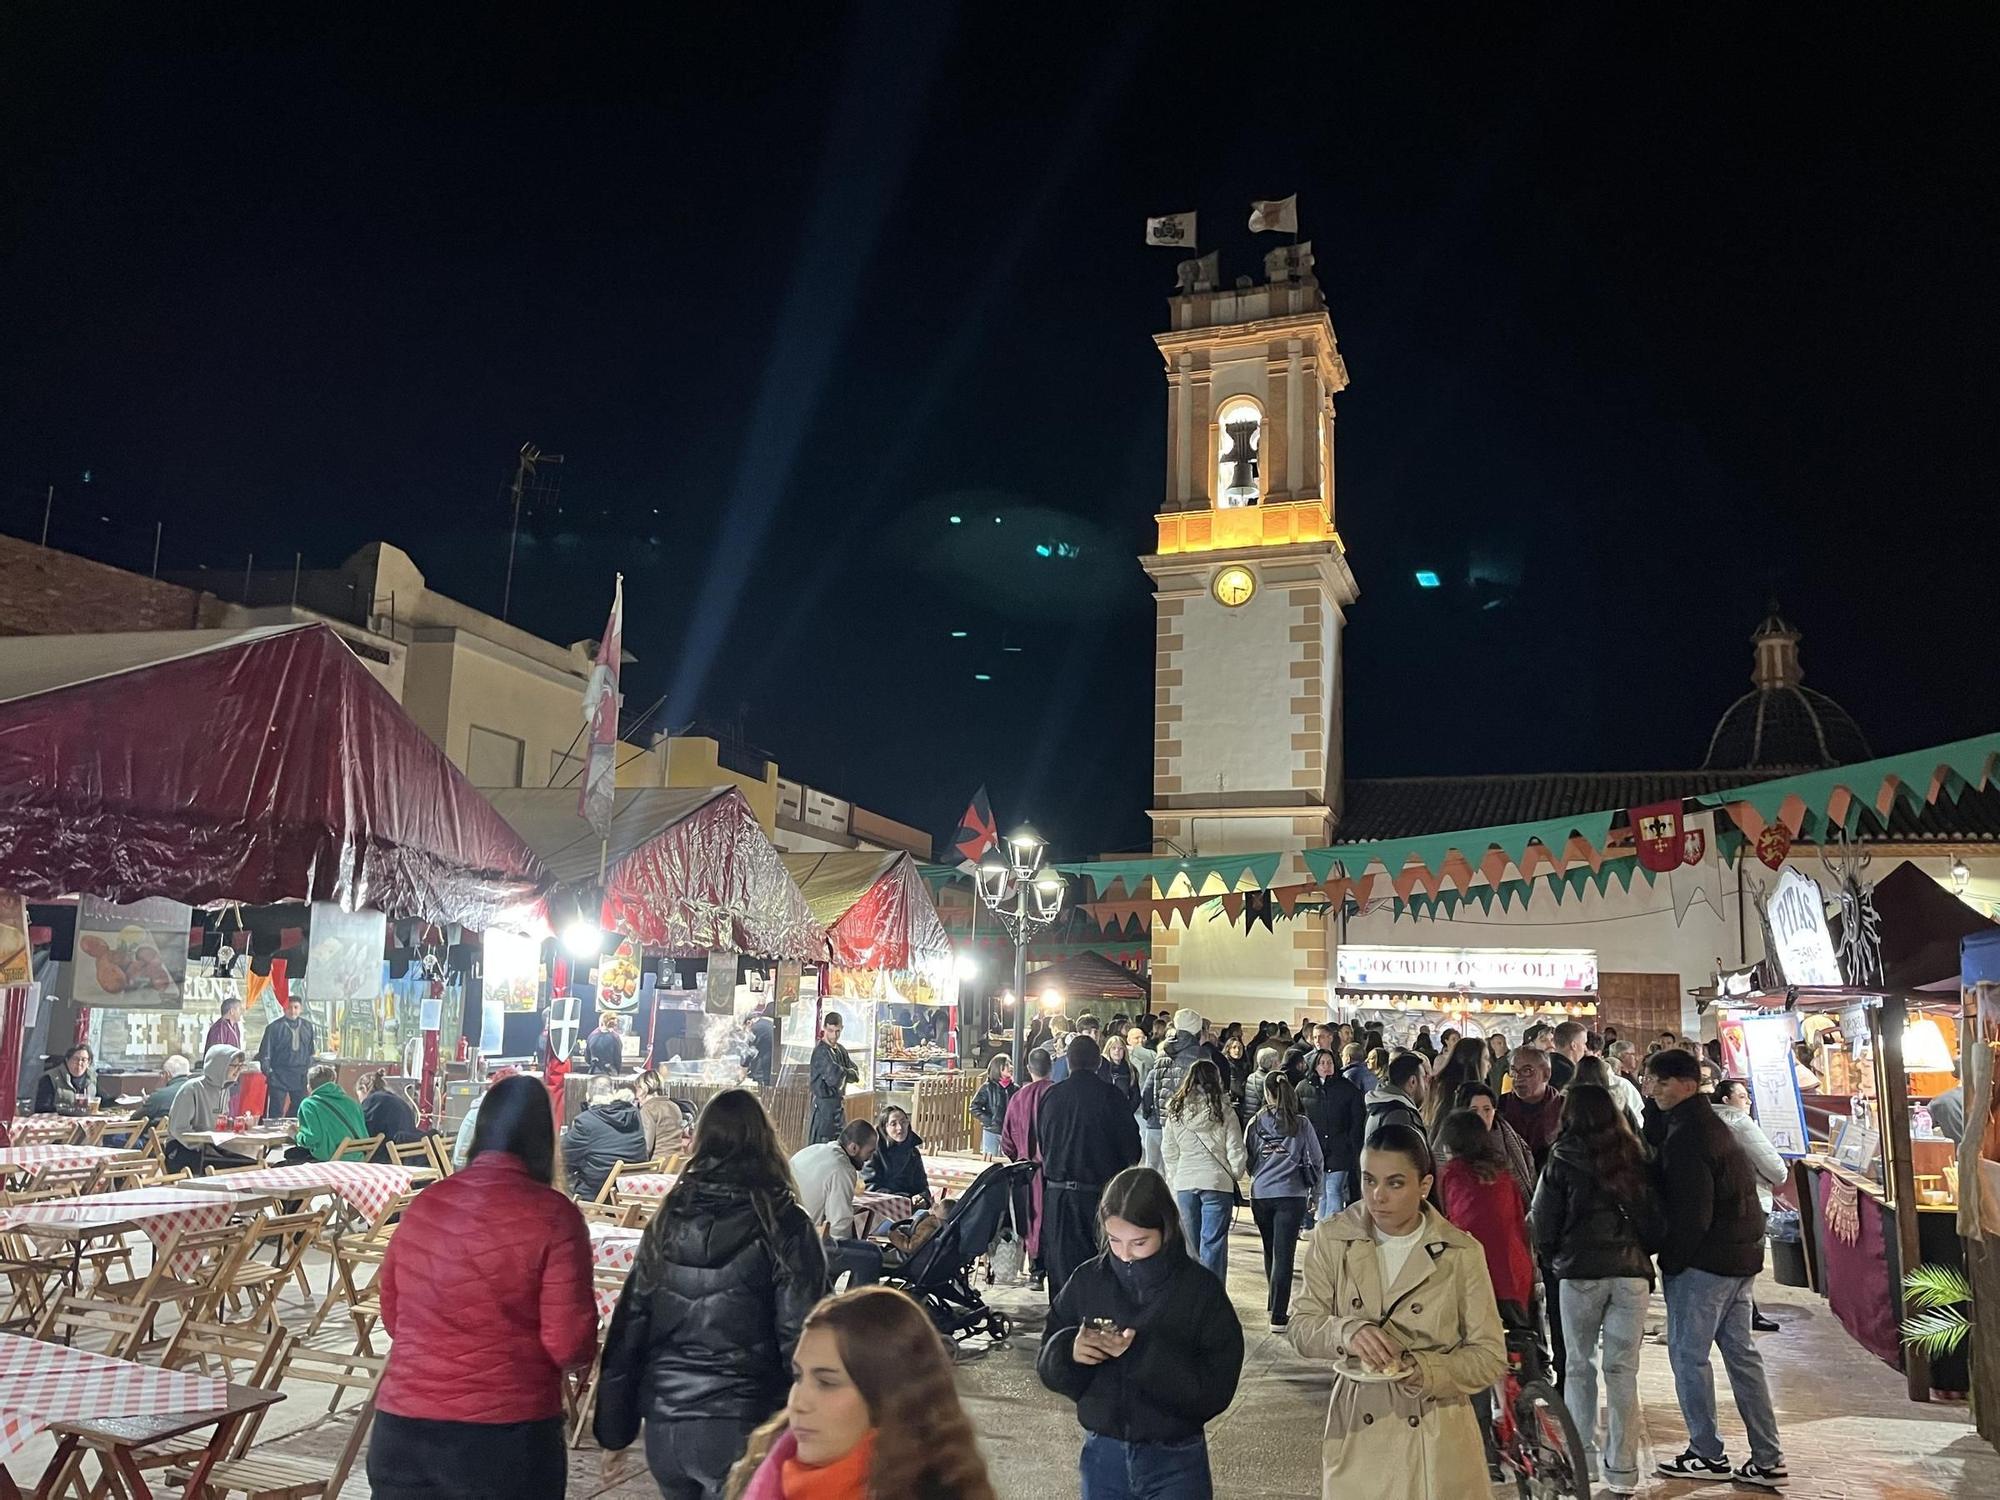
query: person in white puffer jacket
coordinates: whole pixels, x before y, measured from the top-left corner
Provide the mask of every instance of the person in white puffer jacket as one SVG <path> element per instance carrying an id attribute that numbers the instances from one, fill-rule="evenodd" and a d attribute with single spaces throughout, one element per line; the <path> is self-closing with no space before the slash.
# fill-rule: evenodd
<path id="1" fill-rule="evenodd" d="M 1182 1218 L 1185 1236 L 1200 1263 L 1226 1284 L 1228 1237 L 1237 1186 L 1247 1167 L 1246 1143 L 1214 1062 L 1204 1058 L 1193 1063 L 1177 1093 L 1162 1105 L 1164 1178 L 1172 1190 Z"/>
<path id="2" fill-rule="evenodd" d="M 1724 1078 L 1711 1094 L 1715 1112 L 1729 1127 L 1752 1170 L 1761 1207 L 1768 1217 L 1774 1205 L 1773 1191 L 1789 1181 L 1789 1167 L 1761 1126 L 1751 1114 L 1749 1090 L 1743 1080 Z M 1776 1331 L 1781 1325 L 1766 1317 L 1752 1299 L 1752 1327 L 1758 1331 Z"/>

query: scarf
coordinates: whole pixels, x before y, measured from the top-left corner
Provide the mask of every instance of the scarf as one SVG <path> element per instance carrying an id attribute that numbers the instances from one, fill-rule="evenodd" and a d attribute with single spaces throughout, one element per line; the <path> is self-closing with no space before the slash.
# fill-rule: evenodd
<path id="1" fill-rule="evenodd" d="M 868 1500 L 869 1480 L 876 1440 L 876 1430 L 871 1428 L 847 1454 L 829 1464 L 817 1467 L 808 1465 L 794 1456 L 783 1460 L 780 1472 L 781 1489 L 784 1500 Z"/>

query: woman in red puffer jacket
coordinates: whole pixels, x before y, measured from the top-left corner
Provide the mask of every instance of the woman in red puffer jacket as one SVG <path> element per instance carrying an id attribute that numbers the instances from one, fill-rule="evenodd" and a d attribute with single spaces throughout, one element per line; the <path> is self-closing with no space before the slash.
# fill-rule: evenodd
<path id="1" fill-rule="evenodd" d="M 394 1343 L 380 1387 L 366 1468 L 376 1500 L 546 1500 L 566 1493 L 561 1374 L 591 1363 L 597 1352 L 590 1241 L 578 1208 L 553 1188 L 554 1134 L 548 1092 L 539 1080 L 523 1075 L 501 1081 L 483 1098 L 466 1169 L 421 1191 L 394 1231 L 380 1277 L 382 1322 Z"/>

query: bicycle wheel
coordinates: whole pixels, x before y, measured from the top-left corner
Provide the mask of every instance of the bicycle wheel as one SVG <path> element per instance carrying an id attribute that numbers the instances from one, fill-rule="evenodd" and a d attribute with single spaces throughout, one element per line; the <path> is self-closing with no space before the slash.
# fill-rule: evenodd
<path id="1" fill-rule="evenodd" d="M 1513 1468 L 1521 1500 L 1591 1500 L 1586 1448 L 1562 1399 L 1553 1388 L 1539 1381 L 1522 1386 L 1514 1402 L 1515 1432 L 1512 1443 Z"/>

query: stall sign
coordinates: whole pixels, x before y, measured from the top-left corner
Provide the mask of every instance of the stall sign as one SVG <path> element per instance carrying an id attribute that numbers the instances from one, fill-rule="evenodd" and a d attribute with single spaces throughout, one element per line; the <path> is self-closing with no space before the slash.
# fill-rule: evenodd
<path id="1" fill-rule="evenodd" d="M 730 1015 L 734 1013 L 735 993 L 738 981 L 739 954 L 726 950 L 713 950 L 709 953 L 706 967 L 701 980 L 705 1013 L 712 1015 Z"/>
<path id="2" fill-rule="evenodd" d="M 313 902 L 311 909 L 309 948 L 303 984 L 305 1000 L 355 1006 L 365 1002 L 371 1009 L 383 986 L 385 976 L 386 914 L 368 909 L 348 911 L 331 902 Z"/>
<path id="3" fill-rule="evenodd" d="M 1811 1147 L 1793 1061 L 1793 1044 L 1797 1038 L 1797 1018 L 1790 1014 L 1742 1016 L 1740 1024 L 1746 1063 L 1746 1080 L 1756 1121 L 1781 1155 L 1791 1159 L 1806 1155 Z"/>
<path id="4" fill-rule="evenodd" d="M 1535 950 L 1500 948 L 1421 948 L 1342 944 L 1336 953 L 1336 984 L 1341 989 L 1398 991 L 1421 990 L 1457 990 L 1509 994 L 1559 994 L 1595 992 L 1598 980 L 1597 959 L 1593 950 Z"/>
<path id="5" fill-rule="evenodd" d="M 33 982 L 30 948 L 30 927 L 25 898 L 16 892 L 0 892 L 0 988 L 25 985 Z"/>
<path id="6" fill-rule="evenodd" d="M 797 960 L 780 960 L 777 965 L 772 990 L 771 1005 L 774 1013 L 781 1018 L 789 1015 L 799 999 L 801 987 L 801 963 Z"/>
<path id="7" fill-rule="evenodd" d="M 171 900 L 151 899 L 122 906 L 86 895 L 80 903 L 77 928 L 74 999 L 83 1004 L 124 1009 L 180 1010 L 183 1002 L 183 985 L 187 968 L 191 907 Z"/>
<path id="8" fill-rule="evenodd" d="M 1780 874 L 1775 890 L 1766 904 L 1766 914 L 1772 946 L 1772 956 L 1786 985 L 1839 986 L 1844 983 L 1827 922 L 1823 894 L 1817 882 L 1790 865 Z"/>
<path id="9" fill-rule="evenodd" d="M 500 1005 L 503 1014 L 537 1013 L 540 1009 L 541 969 L 541 943 L 534 938 L 495 928 L 483 933 L 482 995 L 486 1006 Z"/>

